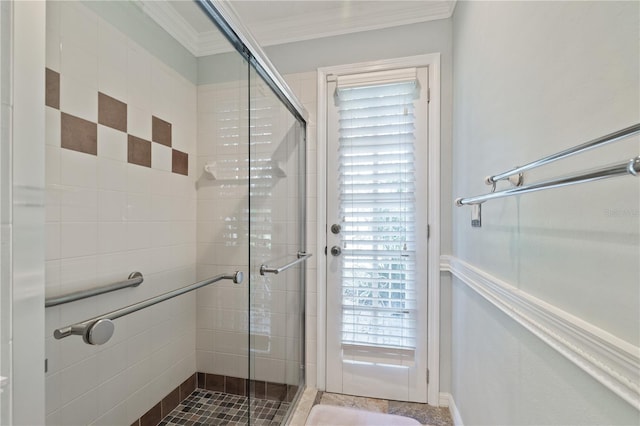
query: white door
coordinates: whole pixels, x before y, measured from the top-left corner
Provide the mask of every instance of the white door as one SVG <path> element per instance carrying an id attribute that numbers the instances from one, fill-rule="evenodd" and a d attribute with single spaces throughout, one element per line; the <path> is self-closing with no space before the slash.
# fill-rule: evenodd
<path id="1" fill-rule="evenodd" d="M 327 99 L 327 300 L 327 391 L 371 397 L 420 402 L 427 402 L 427 96 L 427 68 L 412 68 L 343 76 L 329 76 Z"/>

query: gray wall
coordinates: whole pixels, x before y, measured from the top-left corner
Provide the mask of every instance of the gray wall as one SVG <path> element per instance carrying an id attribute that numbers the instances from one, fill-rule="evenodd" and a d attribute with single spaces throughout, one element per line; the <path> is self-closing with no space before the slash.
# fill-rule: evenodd
<path id="1" fill-rule="evenodd" d="M 347 64 L 384 59 L 416 55 L 435 52 L 441 52 L 450 58 L 446 63 L 450 64 L 452 19 L 444 19 L 429 22 L 361 32 L 264 47 L 269 58 L 282 74 L 286 74 L 313 71 L 320 67 Z"/>
<path id="2" fill-rule="evenodd" d="M 287 74 L 316 71 L 320 67 L 357 63 L 432 53 L 441 53 L 441 214 L 441 253 L 451 254 L 451 240 L 452 194 L 451 187 L 452 89 L 452 19 L 444 19 L 428 22 L 324 38 L 265 47 L 265 50 L 269 58 L 281 74 Z M 441 392 L 450 392 L 450 343 L 449 336 L 451 327 L 450 310 L 450 286 L 448 282 L 449 277 L 445 275 L 441 286 L 443 295 L 441 306 L 441 366 L 440 370 Z M 315 115 L 309 122 L 317 123 Z"/>
<path id="3" fill-rule="evenodd" d="M 459 2 L 454 15 L 454 69 L 453 196 L 467 196 L 487 192 L 484 177 L 633 124 L 639 120 L 639 4 L 635 2 Z M 453 215 L 453 255 L 528 293 L 636 346 L 640 343 L 640 292 L 638 281 L 640 250 L 640 180 L 627 177 L 490 201 L 483 206 L 483 227 L 470 228 L 470 208 L 455 208 Z M 639 413 L 493 307 L 455 278 L 452 286 L 452 392 L 465 424 L 639 424 Z M 531 172 L 525 175 L 528 182 L 625 160 L 638 155 L 639 139 L 635 138 Z"/>

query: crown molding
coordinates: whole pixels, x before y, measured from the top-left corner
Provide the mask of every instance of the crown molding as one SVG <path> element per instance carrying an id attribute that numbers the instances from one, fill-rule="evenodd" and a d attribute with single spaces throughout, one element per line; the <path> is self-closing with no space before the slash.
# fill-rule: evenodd
<path id="1" fill-rule="evenodd" d="M 303 17 L 293 16 L 251 24 L 251 31 L 263 46 L 267 46 L 386 28 L 448 18 L 452 16 L 457 0 L 444 0 L 439 1 L 417 2 L 409 3 L 407 7 L 398 8 L 384 2 L 380 2 L 380 7 L 364 11 L 346 21 L 336 20 L 336 10 L 331 9 Z M 197 57 L 232 51 L 232 47 L 215 31 L 197 32 L 190 23 L 166 1 L 142 0 L 135 0 L 142 10 L 179 42 L 192 54 Z M 235 11 L 236 15 L 241 16 L 230 1 L 227 6 Z"/>
<path id="2" fill-rule="evenodd" d="M 234 49 L 230 43 L 224 38 L 221 35 L 218 31 L 212 30 L 214 31 L 209 31 L 200 33 L 196 50 L 197 50 L 197 54 L 194 56 L 200 57 L 233 51 Z"/>
<path id="3" fill-rule="evenodd" d="M 352 17 L 347 21 L 336 20 L 337 13 L 334 8 L 299 19 L 293 17 L 264 21 L 254 25 L 251 29 L 264 46 L 274 45 L 359 32 L 381 29 L 442 19 L 451 18 L 455 5 L 455 1 L 440 1 L 420 2 L 416 1 L 411 3 L 409 7 L 398 8 L 391 2 L 380 2 L 380 7 L 365 11 Z"/>
<path id="4" fill-rule="evenodd" d="M 640 411 L 640 348 L 633 345 L 590 323 L 529 294 L 454 256 L 444 255 L 440 259 L 440 270 L 449 272 L 492 304 L 557 351 L 596 380 Z"/>
<path id="5" fill-rule="evenodd" d="M 199 57 L 233 51 L 231 46 L 219 31 L 215 30 L 200 32 L 196 31 L 190 23 L 166 1 L 142 0 L 135 0 L 141 5 L 141 9 L 159 25 L 164 29 L 182 45 L 195 57 Z"/>

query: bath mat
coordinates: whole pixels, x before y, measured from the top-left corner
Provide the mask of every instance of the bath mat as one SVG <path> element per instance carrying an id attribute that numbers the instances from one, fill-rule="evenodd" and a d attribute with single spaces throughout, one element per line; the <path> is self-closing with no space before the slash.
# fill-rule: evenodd
<path id="1" fill-rule="evenodd" d="M 306 426 L 417 426 L 421 424 L 414 419 L 402 416 L 362 410 L 358 409 L 343 407 L 320 404 L 312 407 L 306 422 Z"/>

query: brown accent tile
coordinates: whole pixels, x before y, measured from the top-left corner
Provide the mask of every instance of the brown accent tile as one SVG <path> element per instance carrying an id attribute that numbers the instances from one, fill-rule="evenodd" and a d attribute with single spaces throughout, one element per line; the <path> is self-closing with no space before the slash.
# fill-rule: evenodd
<path id="1" fill-rule="evenodd" d="M 196 386 L 203 389 L 205 388 L 206 378 L 206 374 L 204 373 L 198 372 L 197 375 L 197 381 Z"/>
<path id="2" fill-rule="evenodd" d="M 206 374 L 206 378 L 205 389 L 213 391 L 225 392 L 225 376 L 213 374 Z"/>
<path id="3" fill-rule="evenodd" d="M 174 149 L 172 151 L 172 172 L 184 175 L 188 175 L 188 154 Z"/>
<path id="4" fill-rule="evenodd" d="M 161 401 L 152 408 L 140 418 L 140 426 L 156 426 L 162 420 L 162 416 Z"/>
<path id="5" fill-rule="evenodd" d="M 151 167 L 151 142 L 128 134 L 128 162 L 134 164 L 147 167 Z"/>
<path id="6" fill-rule="evenodd" d="M 97 155 L 97 124 L 62 112 L 61 115 L 61 144 L 62 148 L 73 150 L 89 154 Z"/>
<path id="7" fill-rule="evenodd" d="M 196 379 L 196 375 L 195 373 L 188 378 L 179 386 L 180 392 L 180 401 L 184 400 L 186 398 L 195 390 L 197 386 Z"/>
<path id="8" fill-rule="evenodd" d="M 232 377 L 226 376 L 225 388 L 225 392 L 228 393 L 242 396 L 246 395 L 246 380 L 241 378 Z"/>
<path id="9" fill-rule="evenodd" d="M 152 141 L 170 147 L 172 146 L 172 127 L 171 123 L 165 121 L 157 117 L 152 116 Z"/>
<path id="10" fill-rule="evenodd" d="M 60 74 L 46 67 L 45 72 L 45 85 L 46 89 L 45 94 L 45 105 L 53 108 L 60 109 Z"/>
<path id="11" fill-rule="evenodd" d="M 262 381 L 251 380 L 250 383 L 250 395 L 253 397 L 260 399 L 265 399 L 266 391 L 266 382 Z"/>
<path id="12" fill-rule="evenodd" d="M 278 383 L 266 382 L 266 400 L 284 401 L 286 399 L 287 391 L 287 385 Z"/>
<path id="13" fill-rule="evenodd" d="M 177 407 L 181 400 L 180 397 L 180 386 L 178 386 L 164 398 L 162 399 L 161 404 L 161 414 L 163 418 L 170 413 L 173 409 Z"/>
<path id="14" fill-rule="evenodd" d="M 294 399 L 298 390 L 298 386 L 296 385 L 288 385 L 287 388 L 287 393 L 285 401 L 288 402 L 292 402 Z"/>
<path id="15" fill-rule="evenodd" d="M 98 123 L 127 133 L 127 104 L 100 92 L 98 94 Z"/>

